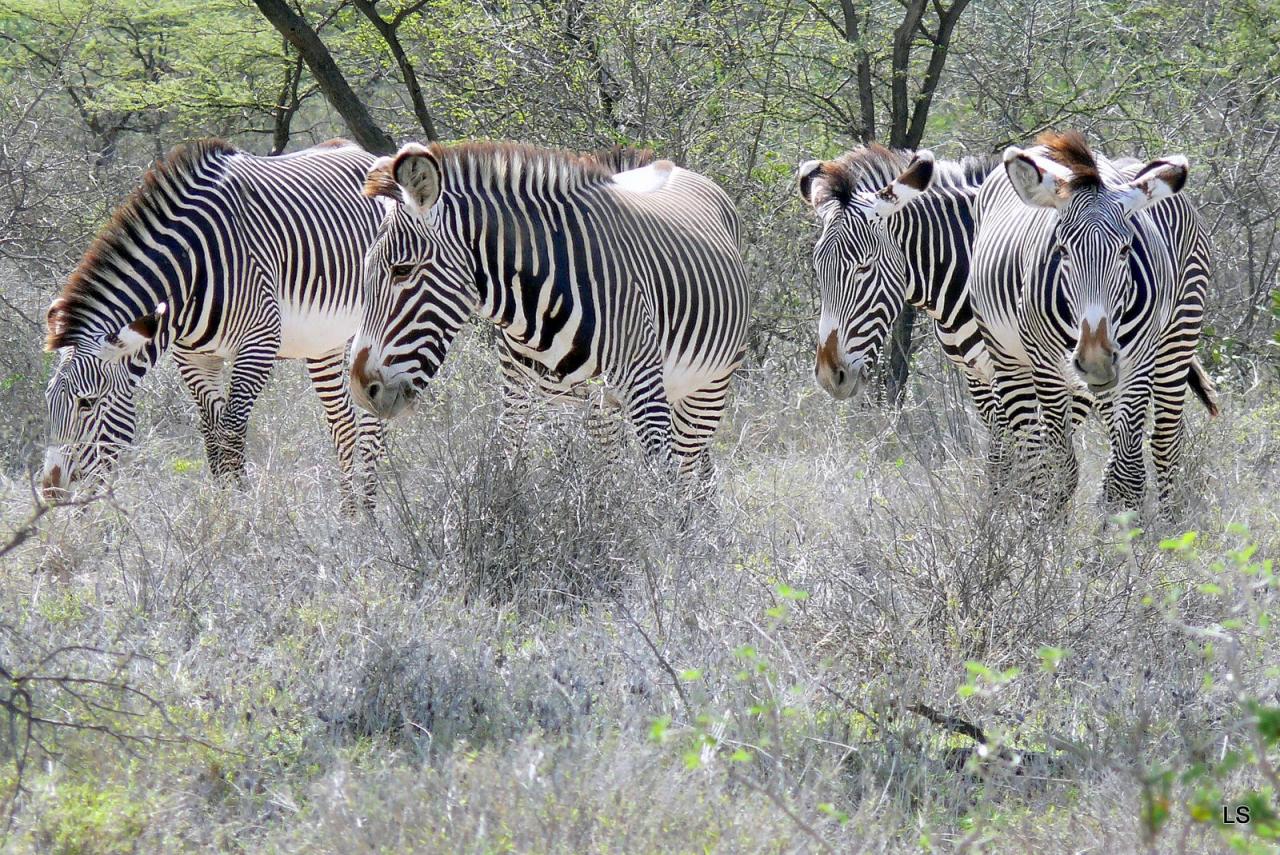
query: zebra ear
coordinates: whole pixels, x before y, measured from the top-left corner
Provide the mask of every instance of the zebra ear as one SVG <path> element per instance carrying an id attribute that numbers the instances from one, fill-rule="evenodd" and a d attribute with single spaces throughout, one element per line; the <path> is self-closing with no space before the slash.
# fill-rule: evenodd
<path id="1" fill-rule="evenodd" d="M 411 143 L 403 147 L 396 156 L 391 167 L 391 172 L 396 182 L 402 189 L 407 202 L 420 213 L 425 213 L 434 205 L 441 193 L 441 172 L 438 162 L 430 150 L 420 145 Z"/>
<path id="2" fill-rule="evenodd" d="M 910 162 L 900 176 L 872 197 L 873 210 L 876 216 L 882 219 L 886 219 L 898 213 L 910 202 L 927 191 L 934 177 L 934 157 L 931 151 L 922 149 L 917 151 Z"/>
<path id="3" fill-rule="evenodd" d="M 1157 202 L 1176 194 L 1185 186 L 1189 171 L 1188 159 L 1180 155 L 1175 155 L 1153 161 L 1145 166 L 1125 188 L 1125 205 L 1127 214 L 1134 214 Z"/>
<path id="4" fill-rule="evenodd" d="M 1006 173 L 1015 191 L 1025 204 L 1035 207 L 1062 208 L 1070 199 L 1069 183 L 1071 176 L 1070 170 L 1046 158 L 1036 156 L 1016 147 L 1009 147 L 1004 151 L 1003 160 Z"/>
<path id="5" fill-rule="evenodd" d="M 156 307 L 155 311 L 121 327 L 118 332 L 103 337 L 98 350 L 98 358 L 104 361 L 116 361 L 135 355 L 146 345 L 153 340 L 159 331 L 162 319 L 167 311 L 167 305 L 161 301 Z"/>
<path id="6" fill-rule="evenodd" d="M 817 160 L 808 160 L 801 164 L 797 171 L 797 185 L 799 193 L 811 207 L 815 204 L 815 198 L 812 194 L 814 187 L 814 181 L 822 176 L 824 162 Z"/>

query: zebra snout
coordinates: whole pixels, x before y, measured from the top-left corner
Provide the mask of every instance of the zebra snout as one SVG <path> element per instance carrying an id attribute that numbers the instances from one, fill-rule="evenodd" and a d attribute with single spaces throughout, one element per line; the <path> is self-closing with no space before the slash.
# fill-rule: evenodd
<path id="1" fill-rule="evenodd" d="M 1073 367 L 1093 392 L 1109 390 L 1117 384 L 1119 371 L 1119 353 L 1114 343 L 1109 337 L 1107 320 L 1104 316 L 1095 324 L 1090 324 L 1087 320 L 1081 323 L 1080 334 L 1073 358 Z"/>
<path id="2" fill-rule="evenodd" d="M 64 500 L 68 495 L 68 487 L 70 483 L 69 468 L 63 455 L 58 450 L 50 449 L 46 454 L 46 459 L 41 480 L 41 495 L 43 499 L 50 501 Z"/>
<path id="3" fill-rule="evenodd" d="M 352 397 L 357 404 L 382 419 L 390 419 L 407 410 L 413 403 L 418 391 L 415 385 L 407 378 L 387 378 L 381 368 L 370 369 L 363 365 L 360 373 L 352 372 L 351 385 Z"/>
<path id="4" fill-rule="evenodd" d="M 830 341 L 819 350 L 815 364 L 815 377 L 819 385 L 836 399 L 842 400 L 853 396 L 866 384 L 870 376 L 870 364 L 863 358 L 852 360 L 830 345 Z"/>

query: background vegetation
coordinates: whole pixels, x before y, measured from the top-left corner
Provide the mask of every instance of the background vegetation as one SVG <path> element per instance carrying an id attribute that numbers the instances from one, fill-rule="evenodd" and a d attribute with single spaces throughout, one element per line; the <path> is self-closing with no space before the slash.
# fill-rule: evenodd
<path id="1" fill-rule="evenodd" d="M 14 851 L 801 851 L 1270 851 L 1276 840 L 1280 712 L 1274 555 L 1280 545 L 1277 356 L 1280 191 L 1267 175 L 1280 141 L 1280 6 L 1273 2 L 901 2 L 629 3 L 604 0 L 482 3 L 0 0 L 0 841 Z M 285 364 L 254 414 L 247 493 L 220 491 L 203 472 L 193 410 L 167 364 L 144 383 L 140 443 L 105 493 L 82 508 L 40 509 L 30 487 L 44 439 L 42 312 L 99 225 L 156 156 L 181 140 L 211 134 L 264 154 L 351 134 L 373 147 L 414 138 L 510 138 L 582 149 L 619 142 L 644 145 L 718 179 L 738 202 L 757 303 L 751 358 L 717 443 L 717 494 L 692 511 L 653 491 L 633 448 L 618 458 L 584 443 L 575 413 L 538 417 L 513 469 L 492 437 L 497 374 L 483 334 L 465 338 L 428 406 L 394 430 L 380 511 L 370 519 L 341 519 L 327 439 L 298 367 Z M 900 410 L 866 401 L 834 406 L 810 380 L 816 295 L 807 271 L 811 226 L 790 182 L 795 163 L 870 139 L 934 148 L 942 157 L 997 150 L 1047 127 L 1080 127 L 1113 155 L 1183 152 L 1218 255 L 1202 355 L 1224 391 L 1224 416 L 1210 424 L 1197 412 L 1182 512 L 1173 518 L 1105 522 L 1094 503 L 1105 448 L 1096 426 L 1084 436 L 1085 483 L 1066 524 L 1043 528 L 1017 508 L 990 506 L 980 484 L 982 438 L 957 380 L 919 326 L 913 355 L 885 380 Z M 1251 806 L 1250 825 L 1222 825 L 1222 807 Z"/>

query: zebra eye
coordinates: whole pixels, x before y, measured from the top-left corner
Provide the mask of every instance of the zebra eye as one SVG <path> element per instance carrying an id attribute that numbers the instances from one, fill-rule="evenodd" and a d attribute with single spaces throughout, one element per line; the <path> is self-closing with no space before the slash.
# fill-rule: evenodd
<path id="1" fill-rule="evenodd" d="M 1119 253 L 1121 259 L 1126 258 L 1130 255 L 1131 249 L 1131 245 L 1125 245 L 1120 248 Z"/>
<path id="2" fill-rule="evenodd" d="M 93 405 L 95 399 L 85 396 L 81 396 L 76 399 L 76 403 L 79 410 L 84 411 L 89 410 Z"/>
<path id="3" fill-rule="evenodd" d="M 1052 251 L 1053 255 L 1060 259 L 1065 259 L 1067 255 L 1067 250 L 1065 246 L 1061 244 L 1057 244 Z"/>
<path id="4" fill-rule="evenodd" d="M 415 266 L 410 264 L 398 264 L 390 266 L 390 274 L 393 282 L 397 282 L 406 279 L 413 273 Z"/>

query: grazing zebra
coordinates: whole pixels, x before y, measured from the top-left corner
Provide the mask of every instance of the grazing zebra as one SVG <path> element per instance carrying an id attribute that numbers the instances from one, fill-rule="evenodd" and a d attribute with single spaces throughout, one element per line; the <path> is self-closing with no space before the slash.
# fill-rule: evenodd
<path id="1" fill-rule="evenodd" d="M 197 402 L 211 472 L 224 479 L 242 477 L 249 414 L 277 358 L 302 358 L 322 403 L 340 463 L 344 502 L 354 508 L 357 447 L 368 476 L 358 490 L 366 502 L 372 493 L 371 466 L 379 445 L 380 425 L 352 405 L 345 376 L 345 349 L 358 324 L 362 307 L 361 262 L 382 218 L 381 206 L 359 193 L 373 156 L 340 139 L 283 157 L 256 157 L 215 139 L 177 147 L 147 174 L 141 187 L 115 212 L 47 312 L 47 349 L 62 354 L 46 393 L 51 429 L 42 482 L 46 495 L 56 497 L 77 479 L 104 473 L 135 434 L 134 388 L 166 348 L 171 348 L 183 381 Z M 221 375 L 229 362 L 229 385 Z"/>
<path id="2" fill-rule="evenodd" d="M 822 228 L 813 253 L 822 306 L 815 371 L 819 384 L 837 398 L 852 396 L 869 377 L 892 322 L 904 300 L 931 316 L 944 352 L 960 368 L 991 438 L 991 477 L 998 483 L 1003 476 L 1004 419 L 993 388 L 994 372 L 967 286 L 975 231 L 974 203 L 981 185 L 999 161 L 994 158 L 965 158 L 960 161 L 935 161 L 930 151 L 893 151 L 874 144 L 857 148 L 832 161 L 807 161 L 798 170 L 800 195 L 814 208 Z M 1082 382 L 1073 384 L 1072 423 L 1079 425 L 1094 405 Z M 1212 385 L 1196 361 L 1188 378 L 1213 411 Z M 1190 253 L 1182 273 L 1193 278 L 1203 274 L 1203 260 Z M 1175 204 L 1189 204 L 1179 197 L 1153 210 L 1157 215 Z"/>
<path id="3" fill-rule="evenodd" d="M 730 379 L 743 359 L 750 300 L 737 245 L 738 219 L 729 198 L 708 179 L 661 161 L 616 175 L 596 162 L 562 152 L 509 144 L 474 143 L 450 147 L 407 145 L 393 158 L 382 159 L 370 172 L 365 192 L 386 200 L 387 215 L 366 260 L 366 308 L 352 363 L 353 394 L 359 403 L 385 419 L 406 409 L 438 370 L 455 335 L 473 313 L 493 321 L 511 352 L 545 370 L 549 388 L 568 389 L 597 376 L 634 425 L 649 457 L 662 464 L 674 458 L 685 472 L 708 465 L 705 448 L 723 413 Z"/>
<path id="4" fill-rule="evenodd" d="M 1076 376 L 1084 380 L 1102 412 L 1111 444 L 1103 495 L 1108 506 L 1135 510 L 1142 503 L 1146 478 L 1142 449 L 1147 412 L 1154 401 L 1156 411 L 1151 445 L 1162 501 L 1166 501 L 1180 453 L 1184 394 L 1189 383 L 1213 411 L 1217 411 L 1195 356 L 1208 277 L 1208 241 L 1192 206 L 1175 199 L 1189 173 L 1186 160 L 1179 156 L 1157 159 L 1125 176 L 1111 162 L 1094 154 L 1080 133 L 1043 134 L 1032 149 L 1009 148 L 1003 155 L 1005 169 L 993 172 L 979 192 L 970 289 L 991 353 L 1001 410 L 1013 435 L 1033 437 L 1052 476 L 1049 499 L 1058 506 L 1073 493 L 1078 479 L 1069 408 Z"/>

